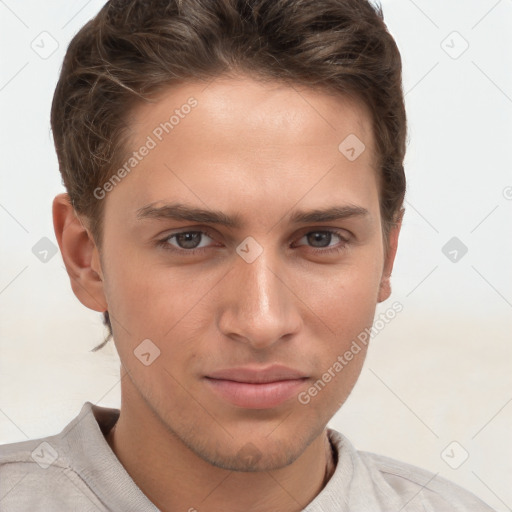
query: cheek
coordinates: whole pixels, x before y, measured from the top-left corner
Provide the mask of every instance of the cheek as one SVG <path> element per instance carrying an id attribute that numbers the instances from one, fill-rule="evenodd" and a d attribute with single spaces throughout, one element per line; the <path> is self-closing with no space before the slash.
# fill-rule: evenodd
<path id="1" fill-rule="evenodd" d="M 126 344 L 128 337 L 130 347 L 147 338 L 154 340 L 164 347 L 170 339 L 175 338 L 180 333 L 181 338 L 186 338 L 190 333 L 188 329 L 191 325 L 195 328 L 201 325 L 198 318 L 209 299 L 208 294 L 221 279 L 226 270 L 219 269 L 201 273 L 200 279 L 193 265 L 185 266 L 181 268 L 152 260 L 146 255 L 139 254 L 132 250 L 129 257 L 117 257 L 117 261 L 108 270 L 107 299 L 114 329 L 121 346 Z"/>
<path id="2" fill-rule="evenodd" d="M 304 405 L 311 414 L 328 419 L 333 416 L 347 399 L 359 377 L 366 355 L 370 339 L 368 333 L 373 323 L 380 280 L 379 265 L 367 265 L 362 272 L 357 269 L 346 270 L 331 278 L 329 286 L 320 290 L 317 285 L 311 304 L 311 310 L 317 313 L 319 319 L 316 325 L 316 335 L 321 337 L 318 342 L 322 346 L 309 347 L 310 352 L 308 358 L 317 361 L 315 379 L 307 389 L 298 398 L 300 404 Z"/>
<path id="3" fill-rule="evenodd" d="M 311 308 L 322 321 L 317 326 L 323 334 L 321 338 L 322 350 L 315 349 L 310 357 L 318 357 L 316 383 L 311 391 L 312 395 L 307 393 L 305 400 L 311 399 L 312 408 L 326 409 L 330 413 L 334 414 L 348 397 L 360 374 L 366 355 L 370 339 L 368 333 L 373 323 L 375 312 L 382 268 L 381 260 L 368 251 L 368 255 L 361 254 L 356 264 L 341 269 L 338 273 L 332 274 L 327 286 L 321 288 L 316 285 L 312 297 Z"/>
<path id="4" fill-rule="evenodd" d="M 308 305 L 324 322 L 328 328 L 335 333 L 336 337 L 348 340 L 365 328 L 372 324 L 378 297 L 382 271 L 381 259 L 368 251 L 368 255 L 361 254 L 353 263 L 341 266 L 338 271 L 329 270 L 329 276 L 325 275 L 323 279 L 310 282 L 307 288 Z M 321 287 L 318 283 L 324 283 Z"/>
<path id="5" fill-rule="evenodd" d="M 321 368 L 319 373 L 306 389 L 299 394 L 297 399 L 300 404 L 308 407 L 319 415 L 324 415 L 327 422 L 343 404 L 349 396 L 359 377 L 367 352 L 367 347 L 363 344 L 359 343 L 351 346 L 343 347 L 347 350 L 339 350 L 332 354 L 328 362 Z"/>
<path id="6" fill-rule="evenodd" d="M 120 249 L 115 250 L 111 246 L 105 273 L 105 291 L 115 339 L 120 347 L 128 345 L 132 348 L 146 338 L 152 339 L 155 335 L 152 327 L 157 323 L 171 323 L 174 309 L 170 303 L 166 311 L 162 310 L 159 299 L 162 293 L 162 280 L 166 278 L 166 272 L 147 262 L 147 258 L 134 249 L 124 251 Z M 168 294 L 167 298 L 174 296 L 174 294 Z"/>
<path id="7" fill-rule="evenodd" d="M 200 279 L 193 265 L 180 268 L 152 262 L 136 251 L 127 251 L 130 256 L 109 259 L 114 263 L 105 270 L 105 289 L 111 315 L 124 329 L 135 337 L 163 337 L 179 321 L 197 313 L 209 301 L 208 294 L 224 284 L 222 279 L 227 269 L 213 266 L 207 271 L 202 271 Z M 375 251 L 362 251 L 345 265 L 317 267 L 311 272 L 294 269 L 295 275 L 286 276 L 293 288 L 308 307 L 315 314 L 335 333 L 353 334 L 350 328 L 365 327 L 372 322 L 377 300 L 382 269 L 382 261 Z"/>

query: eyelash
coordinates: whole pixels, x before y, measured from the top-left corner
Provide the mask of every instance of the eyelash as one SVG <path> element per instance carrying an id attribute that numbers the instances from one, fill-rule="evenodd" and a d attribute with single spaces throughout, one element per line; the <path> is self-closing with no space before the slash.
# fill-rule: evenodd
<path id="1" fill-rule="evenodd" d="M 168 235 L 164 238 L 157 241 L 157 245 L 165 250 L 180 254 L 195 255 L 203 253 L 206 250 L 210 249 L 210 247 L 205 247 L 193 249 L 183 249 L 172 246 L 168 243 L 169 240 L 177 235 L 191 233 L 201 233 L 213 239 L 213 237 L 207 230 L 191 230 L 189 231 L 181 231 Z M 310 248 L 314 254 L 320 254 L 324 255 L 338 253 L 344 250 L 348 241 L 346 237 L 343 233 L 337 230 L 332 230 L 324 229 L 322 230 L 314 230 L 304 233 L 300 238 L 312 233 L 327 233 L 338 236 L 341 240 L 341 245 L 328 248 L 316 248 L 312 247 Z"/>

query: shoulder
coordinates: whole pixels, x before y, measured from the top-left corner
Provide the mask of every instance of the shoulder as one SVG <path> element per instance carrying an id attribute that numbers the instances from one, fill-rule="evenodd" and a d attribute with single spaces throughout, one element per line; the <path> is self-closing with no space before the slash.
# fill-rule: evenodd
<path id="1" fill-rule="evenodd" d="M 1 510 L 6 512 L 58 510 L 68 510 L 99 511 L 106 510 L 72 466 L 69 454 L 69 448 L 59 433 L 57 435 L 8 444 L 0 445 L 0 488 Z"/>
<path id="2" fill-rule="evenodd" d="M 495 512 L 490 507 L 472 493 L 445 478 L 424 469 L 385 456 L 363 451 L 357 451 L 359 457 L 370 470 L 379 474 L 385 482 L 407 502 L 420 504 L 426 512 L 434 511 L 467 512 Z"/>
<path id="3" fill-rule="evenodd" d="M 40 473 L 41 476 L 52 474 L 55 470 L 59 471 L 65 467 L 62 460 L 59 460 L 59 454 L 56 448 L 57 443 L 53 440 L 54 436 L 36 439 L 8 444 L 0 445 L 0 476 L 3 476 L 2 482 L 6 478 L 20 474 L 25 475 L 32 473 Z"/>
<path id="4" fill-rule="evenodd" d="M 365 451 L 358 451 L 344 435 L 333 429 L 328 429 L 331 443 L 338 456 L 337 467 L 326 488 L 329 498 L 348 503 L 348 510 L 401 510 L 405 512 L 495 512 L 490 507 L 470 492 L 442 477 L 438 474 L 389 457 Z"/>

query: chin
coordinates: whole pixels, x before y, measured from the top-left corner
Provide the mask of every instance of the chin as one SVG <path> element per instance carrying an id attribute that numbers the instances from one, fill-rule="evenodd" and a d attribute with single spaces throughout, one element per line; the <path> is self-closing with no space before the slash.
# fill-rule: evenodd
<path id="1" fill-rule="evenodd" d="M 279 445 L 273 446 L 267 449 L 264 447 L 258 448 L 254 443 L 250 442 L 245 444 L 242 448 L 233 454 L 229 454 L 217 452 L 212 454 L 205 453 L 197 454 L 212 465 L 229 471 L 246 472 L 260 472 L 277 470 L 285 467 L 293 463 L 304 451 L 305 447 L 294 446 L 294 447 Z"/>
<path id="2" fill-rule="evenodd" d="M 240 432 L 228 439 L 224 436 L 221 438 L 205 437 L 197 432 L 188 432 L 186 436 L 182 437 L 182 442 L 199 457 L 214 466 L 231 471 L 244 472 L 258 472 L 278 470 L 291 464 L 297 460 L 317 437 L 321 435 L 325 427 L 321 425 L 308 425 L 304 423 L 297 425 L 291 422 L 286 426 L 286 420 L 273 430 L 260 435 L 254 433 Z"/>

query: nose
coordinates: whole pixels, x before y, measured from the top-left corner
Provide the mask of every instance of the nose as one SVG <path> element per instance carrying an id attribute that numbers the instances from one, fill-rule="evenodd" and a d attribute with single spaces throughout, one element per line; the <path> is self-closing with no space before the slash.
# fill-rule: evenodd
<path id="1" fill-rule="evenodd" d="M 273 257 L 269 250 L 265 250 L 253 261 L 249 263 L 241 257 L 236 256 L 233 270 L 227 275 L 220 293 L 221 308 L 219 319 L 219 328 L 223 334 L 232 339 L 250 344 L 253 349 L 265 349 L 285 339 L 298 332 L 302 321 L 299 307 L 300 301 L 291 288 L 289 274 L 277 256 Z"/>

